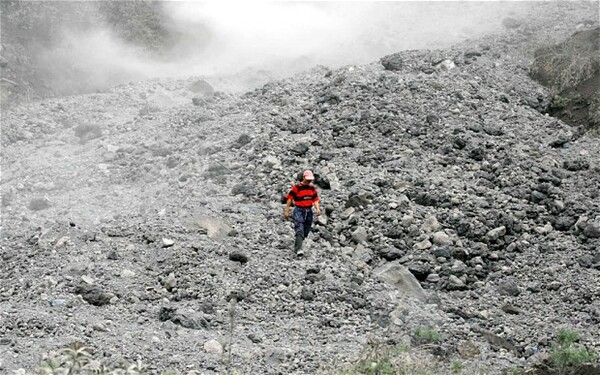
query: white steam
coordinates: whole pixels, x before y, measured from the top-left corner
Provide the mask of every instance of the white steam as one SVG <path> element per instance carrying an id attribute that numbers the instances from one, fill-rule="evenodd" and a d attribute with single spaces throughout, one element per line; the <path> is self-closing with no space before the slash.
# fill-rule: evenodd
<path id="1" fill-rule="evenodd" d="M 66 91 L 74 87 L 97 89 L 123 82 L 155 77 L 181 77 L 195 75 L 205 76 L 233 74 L 249 69 L 265 69 L 280 77 L 319 64 L 335 67 L 350 64 L 368 63 L 388 54 L 405 49 L 438 48 L 499 29 L 503 18 L 526 7 L 522 2 L 230 2 L 190 2 L 162 2 L 169 21 L 168 28 L 178 36 L 177 42 L 171 47 L 166 58 L 154 58 L 124 43 L 104 27 L 66 35 L 60 47 L 44 54 L 43 61 L 48 70 L 54 70 L 56 85 Z"/>

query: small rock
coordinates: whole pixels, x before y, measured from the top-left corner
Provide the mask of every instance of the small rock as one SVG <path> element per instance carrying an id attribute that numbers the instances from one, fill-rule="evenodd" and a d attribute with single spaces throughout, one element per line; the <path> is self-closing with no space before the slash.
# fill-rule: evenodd
<path id="1" fill-rule="evenodd" d="M 394 53 L 396 54 L 389 55 L 384 57 L 380 59 L 380 63 L 381 63 L 385 70 L 396 71 L 401 70 L 404 65 L 404 62 L 401 54 L 399 53 Z"/>
<path id="2" fill-rule="evenodd" d="M 557 281 L 553 281 L 546 285 L 546 289 L 550 290 L 551 291 L 556 291 L 560 289 L 562 285 L 561 282 Z"/>
<path id="3" fill-rule="evenodd" d="M 134 277 L 136 273 L 128 269 L 123 269 L 121 276 L 127 278 Z"/>
<path id="4" fill-rule="evenodd" d="M 257 344 L 262 342 L 263 341 L 260 335 L 253 333 L 252 333 L 248 335 L 248 337 L 253 343 Z"/>
<path id="5" fill-rule="evenodd" d="M 426 279 L 427 282 L 436 283 L 440 281 L 440 277 L 439 275 L 435 273 L 432 273 L 428 275 Z"/>
<path id="6" fill-rule="evenodd" d="M 600 222 L 588 222 L 585 226 L 583 230 L 584 235 L 590 238 L 600 238 Z"/>
<path id="7" fill-rule="evenodd" d="M 301 156 L 305 154 L 309 150 L 309 146 L 307 144 L 303 143 L 296 143 L 290 150 L 291 152 L 297 156 Z"/>
<path id="8" fill-rule="evenodd" d="M 431 242 L 427 239 L 426 239 L 412 245 L 414 246 L 412 247 L 417 250 L 423 250 L 428 249 L 432 246 Z"/>
<path id="9" fill-rule="evenodd" d="M 310 301 L 314 300 L 315 296 L 314 290 L 311 288 L 307 286 L 304 286 L 301 291 L 301 297 L 303 300 Z"/>
<path id="10" fill-rule="evenodd" d="M 62 299 L 53 299 L 50 304 L 51 304 L 52 307 L 62 307 L 66 305 L 66 300 Z"/>
<path id="11" fill-rule="evenodd" d="M 433 251 L 433 255 L 437 258 L 442 257 L 448 259 L 452 257 L 452 251 L 449 246 L 442 246 L 435 248 Z"/>
<path id="12" fill-rule="evenodd" d="M 111 250 L 107 256 L 107 259 L 112 260 L 118 260 L 119 258 L 117 252 L 114 250 Z"/>
<path id="13" fill-rule="evenodd" d="M 353 207 L 349 207 L 346 209 L 341 213 L 340 214 L 340 218 L 343 220 L 347 220 L 351 215 L 355 213 L 356 209 Z"/>
<path id="14" fill-rule="evenodd" d="M 439 246 L 450 245 L 452 241 L 451 242 L 450 237 L 444 232 L 440 231 L 433 234 L 433 244 L 434 244 Z"/>
<path id="15" fill-rule="evenodd" d="M 229 258 L 230 260 L 239 262 L 242 264 L 244 264 L 248 262 L 248 256 L 240 251 L 235 251 L 229 254 Z"/>
<path id="16" fill-rule="evenodd" d="M 507 280 L 499 284 L 498 291 L 501 295 L 515 296 L 518 296 L 521 292 L 517 284 L 514 280 L 510 279 L 512 280 Z"/>
<path id="17" fill-rule="evenodd" d="M 358 227 L 352 234 L 352 238 L 354 242 L 358 243 L 362 243 L 367 241 L 368 235 L 366 229 L 363 227 Z"/>
<path id="18" fill-rule="evenodd" d="M 207 353 L 215 354 L 219 355 L 223 353 L 223 346 L 218 341 L 213 339 L 208 341 L 204 344 L 204 348 Z"/>
<path id="19" fill-rule="evenodd" d="M 167 248 L 173 246 L 175 242 L 173 240 L 165 238 L 163 238 L 162 241 L 162 246 L 163 248 Z"/>
<path id="20" fill-rule="evenodd" d="M 175 277 L 173 273 L 170 273 L 167 277 L 163 282 L 163 286 L 169 291 L 170 291 L 176 286 L 177 282 Z"/>
<path id="21" fill-rule="evenodd" d="M 501 227 L 496 228 L 489 231 L 486 235 L 488 239 L 492 241 L 496 241 L 501 238 L 505 236 L 506 232 L 506 228 L 505 226 L 501 226 Z"/>
<path id="22" fill-rule="evenodd" d="M 427 233 L 431 233 L 435 232 L 439 230 L 441 226 L 435 216 L 428 216 L 422 226 L 421 225 L 421 230 Z"/>
<path id="23" fill-rule="evenodd" d="M 94 284 L 94 280 L 91 277 L 87 276 L 83 275 L 85 276 L 81 276 L 81 280 L 86 284 L 88 285 L 92 285 Z"/>
<path id="24" fill-rule="evenodd" d="M 91 285 L 83 284 L 74 289 L 76 294 L 80 294 L 85 301 L 92 305 L 97 306 L 101 306 L 109 304 L 114 296 L 113 294 L 103 292 L 99 287 Z"/>
<path id="25" fill-rule="evenodd" d="M 502 306 L 502 310 L 507 313 L 509 314 L 516 315 L 520 314 L 521 310 L 509 304 L 506 304 Z"/>

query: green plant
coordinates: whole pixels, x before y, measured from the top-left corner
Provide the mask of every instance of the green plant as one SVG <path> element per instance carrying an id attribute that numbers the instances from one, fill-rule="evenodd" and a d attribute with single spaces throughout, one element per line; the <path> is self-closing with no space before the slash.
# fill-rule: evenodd
<path id="1" fill-rule="evenodd" d="M 356 367 L 356 371 L 360 374 L 373 375 L 394 375 L 394 368 L 390 360 L 390 352 L 389 347 L 374 339 L 371 339 L 369 343 L 370 348 L 359 361 Z"/>
<path id="2" fill-rule="evenodd" d="M 598 355 L 590 351 L 586 348 L 576 343 L 579 341 L 579 335 L 576 331 L 568 329 L 560 329 L 550 351 L 550 359 L 554 367 L 560 370 L 566 370 L 572 367 L 580 364 L 592 362 L 598 359 Z"/>
<path id="3" fill-rule="evenodd" d="M 413 340 L 419 345 L 438 343 L 442 341 L 442 335 L 438 332 L 428 327 L 418 327 L 415 331 L 413 336 Z"/>
<path id="4" fill-rule="evenodd" d="M 452 374 L 461 374 L 464 368 L 463 364 L 459 361 L 453 361 L 451 366 L 451 370 Z"/>

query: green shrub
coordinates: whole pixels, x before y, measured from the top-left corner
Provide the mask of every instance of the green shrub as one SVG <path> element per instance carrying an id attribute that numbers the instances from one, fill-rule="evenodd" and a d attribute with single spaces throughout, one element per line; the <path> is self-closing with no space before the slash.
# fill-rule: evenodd
<path id="1" fill-rule="evenodd" d="M 442 341 L 442 335 L 438 332 L 430 328 L 426 327 L 419 327 L 414 331 L 413 339 L 417 345 L 421 345 L 438 343 Z"/>
<path id="2" fill-rule="evenodd" d="M 462 363 L 458 361 L 454 361 L 452 364 L 451 368 L 452 374 L 459 375 L 457 374 L 461 374 L 464 368 L 463 364 Z"/>
<path id="3" fill-rule="evenodd" d="M 580 364 L 593 362 L 598 359 L 597 355 L 586 348 L 576 343 L 579 341 L 579 334 L 575 331 L 567 329 L 561 329 L 558 333 L 555 341 L 552 346 L 550 353 L 550 358 L 552 365 L 559 369 L 566 369 Z"/>

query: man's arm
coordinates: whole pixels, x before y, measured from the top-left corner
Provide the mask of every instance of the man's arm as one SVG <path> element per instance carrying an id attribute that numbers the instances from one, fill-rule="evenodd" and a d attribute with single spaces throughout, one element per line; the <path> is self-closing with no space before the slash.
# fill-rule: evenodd
<path id="1" fill-rule="evenodd" d="M 290 210 L 292 202 L 292 199 L 289 199 L 288 197 L 287 201 L 286 206 L 284 210 L 284 217 L 287 218 L 290 216 Z"/>
<path id="2" fill-rule="evenodd" d="M 315 201 L 317 202 L 314 202 L 315 210 L 317 215 L 321 215 L 321 209 L 320 211 L 319 201 Z"/>

